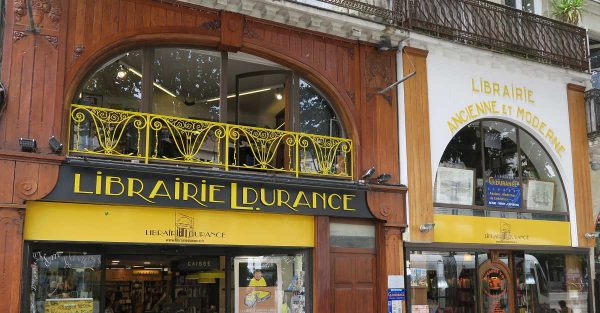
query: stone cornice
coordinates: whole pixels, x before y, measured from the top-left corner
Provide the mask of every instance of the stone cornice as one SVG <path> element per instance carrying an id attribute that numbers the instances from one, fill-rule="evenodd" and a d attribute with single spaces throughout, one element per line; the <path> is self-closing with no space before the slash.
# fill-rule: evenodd
<path id="1" fill-rule="evenodd" d="M 396 45 L 408 37 L 408 31 L 397 29 L 393 27 L 386 28 L 386 24 L 373 22 L 309 5 L 305 5 L 283 0 L 272 0 L 268 1 L 254 0 L 179 0 L 181 2 L 238 13 L 279 23 L 353 40 L 359 40 L 365 42 L 378 43 L 382 34 L 390 34 L 392 46 Z"/>

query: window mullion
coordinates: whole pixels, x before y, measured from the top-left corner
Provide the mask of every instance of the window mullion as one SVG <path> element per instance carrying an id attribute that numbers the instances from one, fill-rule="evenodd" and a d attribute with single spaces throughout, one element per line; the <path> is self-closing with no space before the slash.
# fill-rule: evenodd
<path id="1" fill-rule="evenodd" d="M 521 148 L 520 143 L 521 145 L 520 138 L 520 130 L 517 126 L 516 128 L 516 132 L 517 150 L 517 162 L 518 176 L 521 195 L 520 204 L 520 210 L 526 210 L 523 206 L 523 190 L 524 190 L 523 186 L 521 156 Z"/>
<path id="2" fill-rule="evenodd" d="M 228 74 L 228 53 L 224 51 L 225 52 L 221 52 L 221 64 L 220 87 L 220 96 L 219 117 L 219 121 L 223 123 L 228 123 L 227 109 L 228 110 L 227 104 L 228 100 L 227 101 L 228 86 L 227 82 Z"/>
<path id="3" fill-rule="evenodd" d="M 485 134 L 483 128 L 483 122 L 479 121 L 480 141 L 481 153 L 481 157 L 482 179 L 483 179 L 482 186 L 482 206 L 486 208 L 486 189 L 487 189 L 486 185 L 487 179 L 485 161 L 485 145 L 484 147 L 485 139 Z"/>
<path id="4" fill-rule="evenodd" d="M 145 112 L 152 113 L 153 93 L 153 70 L 152 66 L 154 57 L 154 48 L 145 48 L 143 51 L 142 79 L 142 103 L 141 112 Z"/>

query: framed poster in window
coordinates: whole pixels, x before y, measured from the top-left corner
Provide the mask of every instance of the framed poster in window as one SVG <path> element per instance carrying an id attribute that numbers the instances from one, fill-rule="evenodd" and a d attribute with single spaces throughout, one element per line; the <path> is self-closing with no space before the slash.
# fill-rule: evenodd
<path id="1" fill-rule="evenodd" d="M 465 169 L 445 167 L 440 167 L 438 168 L 434 191 L 434 202 L 439 203 L 465 205 L 473 205 L 474 201 L 474 178 L 475 171 L 472 169 Z"/>
<path id="2" fill-rule="evenodd" d="M 235 257 L 234 262 L 235 292 L 235 313 L 276 313 L 281 312 L 281 305 L 283 296 L 281 258 L 259 257 Z"/>
<path id="3" fill-rule="evenodd" d="M 541 181 L 533 180 L 529 180 L 527 184 L 527 210 L 534 210 L 553 211 L 554 202 L 554 183 L 552 182 Z"/>

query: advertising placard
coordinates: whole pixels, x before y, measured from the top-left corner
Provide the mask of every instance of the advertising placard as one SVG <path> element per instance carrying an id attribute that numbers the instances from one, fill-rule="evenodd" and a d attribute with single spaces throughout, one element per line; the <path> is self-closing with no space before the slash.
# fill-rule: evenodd
<path id="1" fill-rule="evenodd" d="M 485 193 L 486 203 L 487 206 L 502 208 L 520 208 L 522 196 L 521 190 L 518 179 L 507 179 L 490 177 L 486 183 Z"/>
<path id="2" fill-rule="evenodd" d="M 281 305 L 283 297 L 282 276 L 282 269 L 280 260 L 276 258 L 271 259 L 262 257 L 235 257 L 234 262 L 235 290 L 235 313 L 276 313 L 281 312 Z"/>

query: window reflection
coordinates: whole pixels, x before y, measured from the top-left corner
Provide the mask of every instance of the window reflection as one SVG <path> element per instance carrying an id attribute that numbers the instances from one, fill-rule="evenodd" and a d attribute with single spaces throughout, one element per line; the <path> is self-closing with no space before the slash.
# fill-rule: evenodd
<path id="1" fill-rule="evenodd" d="M 462 169 L 469 169 L 475 171 L 475 188 L 474 203 L 465 203 L 469 205 L 473 204 L 478 205 L 483 205 L 483 173 L 481 147 L 481 131 L 479 122 L 475 122 L 468 125 L 462 129 L 453 137 L 445 150 L 440 162 L 440 167 Z M 450 203 L 458 204 L 457 199 L 448 199 L 450 202 L 439 197 L 436 197 L 435 202 Z M 446 197 L 453 193 L 444 192 L 437 190 L 433 194 Z M 447 188 L 455 189 L 449 186 Z"/>
<path id="2" fill-rule="evenodd" d="M 97 106 L 107 108 L 131 111 L 139 111 L 141 106 L 142 92 L 142 81 L 141 77 L 143 60 L 143 54 L 141 50 L 133 50 L 114 58 L 95 71 L 81 87 L 75 99 L 75 103 Z"/>
<path id="3" fill-rule="evenodd" d="M 476 290 L 477 268 L 475 262 L 476 257 L 474 253 L 468 252 L 443 252 L 415 251 L 410 254 L 410 268 L 411 276 L 410 283 L 412 312 L 421 312 L 425 311 L 432 312 L 454 312 L 467 313 L 476 312 Z"/>
<path id="4" fill-rule="evenodd" d="M 319 91 L 306 81 L 301 79 L 299 85 L 299 104 L 301 125 L 300 126 L 300 131 L 305 133 L 337 137 L 341 136 L 341 130 L 335 114 L 329 102 Z"/>
<path id="5" fill-rule="evenodd" d="M 31 272 L 31 287 L 30 298 L 31 312 L 37 312 L 41 313 L 49 311 L 60 312 L 76 305 L 86 311 L 100 312 L 101 282 L 101 274 L 100 267 L 101 259 L 100 255 L 89 255 L 84 252 L 33 252 L 32 257 L 33 261 L 30 266 Z"/>
<path id="6" fill-rule="evenodd" d="M 159 48 L 154 50 L 153 69 L 153 107 L 152 112 L 157 114 L 204 120 L 219 121 L 219 113 L 220 75 L 220 57 L 217 53 L 191 49 L 173 48 Z"/>
<path id="7" fill-rule="evenodd" d="M 517 274 L 517 303 L 519 311 L 551 313 L 558 312 L 571 312 L 575 313 L 588 312 L 588 268 L 585 256 L 581 255 L 574 255 L 546 254 L 534 252 L 527 252 L 515 258 Z"/>
<path id="8" fill-rule="evenodd" d="M 521 164 L 524 187 L 524 193 L 523 198 L 526 208 L 531 209 L 553 211 L 566 212 L 567 208 L 566 201 L 559 174 L 554 163 L 538 142 L 525 132 L 520 132 L 520 146 L 522 151 L 521 160 Z M 530 186 L 534 188 L 525 187 Z"/>

